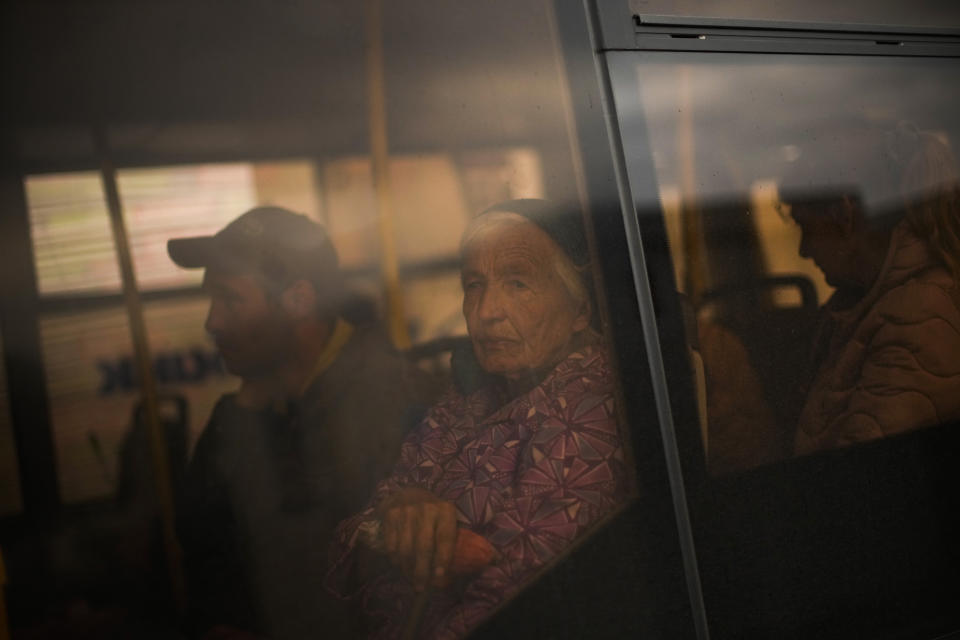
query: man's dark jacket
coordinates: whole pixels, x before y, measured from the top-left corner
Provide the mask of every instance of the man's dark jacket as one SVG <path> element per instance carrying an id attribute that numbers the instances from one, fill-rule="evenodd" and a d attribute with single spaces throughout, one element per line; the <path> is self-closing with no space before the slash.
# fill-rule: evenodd
<path id="1" fill-rule="evenodd" d="M 357 329 L 329 368 L 311 383 L 302 397 L 290 402 L 285 411 L 251 411 L 238 407 L 232 394 L 221 397 L 197 445 L 188 469 L 179 528 L 187 572 L 190 607 L 188 626 L 199 635 L 215 625 L 228 625 L 276 639 L 353 636 L 353 615 L 322 589 L 331 534 L 337 523 L 363 506 L 377 481 L 388 474 L 397 458 L 404 433 L 416 424 L 432 399 L 435 384 L 393 350 L 382 333 L 372 329 Z"/>

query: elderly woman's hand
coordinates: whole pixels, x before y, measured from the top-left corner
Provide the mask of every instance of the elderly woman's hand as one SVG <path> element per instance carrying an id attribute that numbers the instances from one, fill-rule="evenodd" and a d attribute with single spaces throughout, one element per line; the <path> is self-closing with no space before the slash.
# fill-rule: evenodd
<path id="1" fill-rule="evenodd" d="M 395 565 L 405 572 L 411 579 L 416 590 L 423 590 L 429 585 L 442 587 L 446 584 L 457 538 L 457 524 L 455 508 L 452 503 L 440 499 L 430 492 L 419 488 L 409 487 L 396 491 L 379 506 L 378 511 L 382 523 L 385 551 Z"/>

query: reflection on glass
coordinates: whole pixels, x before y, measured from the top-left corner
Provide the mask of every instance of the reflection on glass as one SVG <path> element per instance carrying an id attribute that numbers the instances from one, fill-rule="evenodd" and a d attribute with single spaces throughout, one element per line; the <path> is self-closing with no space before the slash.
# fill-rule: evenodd
<path id="1" fill-rule="evenodd" d="M 116 476 L 116 452 L 129 425 L 137 394 L 133 379 L 132 349 L 126 315 L 122 306 L 100 311 L 44 315 L 40 320 L 40 333 L 61 495 L 64 502 L 76 502 L 109 495 L 113 492 Z"/>
<path id="2" fill-rule="evenodd" d="M 395 221 L 407 321 L 416 347 L 408 353 L 396 353 L 379 326 L 388 310 L 380 308 L 379 237 L 367 157 L 119 169 L 118 183 L 144 307 L 191 597 L 187 625 L 197 633 L 219 626 L 298 638 L 321 628 L 333 636 L 349 636 L 371 622 L 357 600 L 348 605 L 331 598 L 324 584 L 334 526 L 362 509 L 396 462 L 427 434 L 449 438 L 467 423 L 483 426 L 458 457 L 418 464 L 436 469 L 437 478 L 422 486 L 444 505 L 466 546 L 449 558 L 453 585 L 438 588 L 428 619 L 455 601 L 473 627 L 519 589 L 626 498 L 630 485 L 613 400 L 613 379 L 598 321 L 580 215 L 533 199 L 480 219 L 514 215 L 493 225 L 473 223 L 471 213 L 503 198 L 543 196 L 544 186 L 539 150 L 520 147 L 395 156 L 390 160 L 397 201 Z M 41 287 L 41 304 L 54 304 L 46 294 L 99 292 L 82 310 L 46 309 L 40 315 L 40 335 L 62 499 L 72 504 L 115 498 L 122 517 L 116 524 L 141 552 L 155 542 L 155 478 L 127 320 L 114 265 L 106 279 L 72 264 L 58 272 L 58 285 Z M 83 224 L 100 229 L 99 258 L 116 265 L 98 175 L 28 177 L 34 237 L 59 248 L 76 240 L 76 227 L 52 224 L 42 213 L 56 193 L 60 210 L 70 213 L 86 205 L 71 198 L 95 190 L 101 206 L 84 214 Z M 181 256 L 168 239 L 208 237 L 227 225 L 241 241 L 212 262 Z M 337 250 L 343 270 L 309 246 L 317 228 Z M 481 296 L 458 267 L 468 254 L 474 261 L 468 276 L 490 282 Z M 307 215 L 276 207 L 254 207 L 255 216 L 235 217 L 258 202 L 289 202 Z M 56 250 L 36 241 L 37 255 L 63 262 Z M 409 594 L 410 580 L 391 573 L 386 578 Z M 267 244 L 247 254 L 239 247 L 248 241 Z M 389 487 L 410 486 L 394 475 Z M 460 255 L 465 231 L 471 251 Z M 434 431 L 429 420 L 442 420 L 445 428 Z M 537 251 L 523 256 L 532 238 Z M 461 480 L 474 486 L 460 493 Z"/>
<path id="3" fill-rule="evenodd" d="M 285 160 L 270 162 L 213 164 L 134 169 L 125 169 L 118 172 L 118 186 L 128 233 L 130 238 L 138 284 L 143 290 L 200 285 L 199 274 L 177 269 L 168 259 L 165 249 L 166 239 L 172 236 L 201 235 L 214 232 L 242 211 L 260 202 L 286 202 L 315 219 L 322 215 L 312 162 L 301 160 Z"/>
<path id="4" fill-rule="evenodd" d="M 119 456 L 129 436 L 140 394 L 126 314 L 123 307 L 114 307 L 97 311 L 53 313 L 41 317 L 40 328 L 61 495 L 65 502 L 77 502 L 109 496 L 116 492 L 121 472 Z M 159 390 L 164 397 L 184 397 L 189 408 L 186 439 L 194 441 L 218 396 L 237 382 L 226 377 L 215 350 L 202 326 L 206 308 L 202 300 L 188 298 L 180 301 L 155 302 L 145 305 L 145 316 Z"/>
<path id="5" fill-rule="evenodd" d="M 390 158 L 391 185 L 396 203 L 395 227 L 399 260 L 404 264 L 456 257 L 457 241 L 469 218 L 469 212 L 484 208 L 501 199 L 512 197 L 542 197 L 544 188 L 538 152 L 523 147 L 458 153 L 402 154 Z M 371 164 L 368 157 L 358 156 L 333 160 L 324 164 L 322 170 L 325 199 L 325 222 L 345 267 L 360 267 L 378 264 L 380 258 Z"/>
<path id="6" fill-rule="evenodd" d="M 663 207 L 677 284 L 696 312 L 699 349 L 706 387 L 705 444 L 712 473 L 741 470 L 780 458 L 892 435 L 960 418 L 960 359 L 957 262 L 960 251 L 956 166 L 950 147 L 960 134 L 952 106 L 960 95 L 948 78 L 955 74 L 954 63 L 795 56 L 648 54 L 636 72 L 658 180 L 657 203 L 647 194 L 637 194 L 640 209 Z"/>
<path id="7" fill-rule="evenodd" d="M 28 176 L 24 182 L 30 214 L 31 232 L 39 293 L 46 294 L 85 292 L 116 292 L 120 290 L 120 279 L 109 222 L 106 203 L 99 174 L 94 172 Z"/>
<path id="8" fill-rule="evenodd" d="M 217 229 L 234 216 L 236 211 L 248 208 L 258 201 L 257 165 L 245 163 L 137 169 L 126 169 L 118 172 L 117 181 L 133 257 L 138 286 L 144 289 L 197 285 L 199 280 L 181 272 L 171 265 L 164 252 L 165 239 L 171 235 L 204 234 Z"/>
<path id="9" fill-rule="evenodd" d="M 851 128 L 838 142 L 809 145 L 784 179 L 783 197 L 802 232 L 800 254 L 814 261 L 837 291 L 825 305 L 814 349 L 814 376 L 801 411 L 794 448 L 800 454 L 879 438 L 960 419 L 960 185 L 956 161 L 943 138 L 904 123 L 891 130 Z"/>
<path id="10" fill-rule="evenodd" d="M 118 457 L 138 399 L 128 326 L 120 298 L 120 280 L 99 173 L 33 175 L 25 179 L 40 294 L 116 294 L 101 311 L 46 314 L 41 320 L 41 333 L 62 496 L 67 503 L 102 497 L 114 492 L 118 475 Z M 212 233 L 257 202 L 284 201 L 314 219 L 328 220 L 334 242 L 345 250 L 346 265 L 375 269 L 379 260 L 376 219 L 367 157 L 327 161 L 319 171 L 312 161 L 294 160 L 121 169 L 117 179 L 140 290 L 199 286 L 201 272 L 176 268 L 165 252 L 167 238 Z M 414 266 L 436 264 L 405 281 L 406 313 L 415 342 L 464 334 L 456 269 L 457 240 L 468 220 L 467 207 L 478 199 L 484 206 L 502 195 L 540 196 L 543 188 L 537 153 L 525 147 L 451 154 L 422 154 L 395 157 L 391 170 L 399 188 L 398 239 L 402 263 Z M 187 399 L 190 444 L 194 443 L 219 394 L 237 383 L 226 376 L 203 326 L 205 304 L 187 293 L 181 300 L 146 304 L 146 318 L 161 392 Z M 378 316 L 379 281 L 375 270 L 356 272 L 349 283 L 360 301 L 358 314 L 372 320 Z M 437 368 L 445 372 L 449 366 L 440 361 Z M 13 491 L 16 483 L 3 483 Z"/>
<path id="11" fill-rule="evenodd" d="M 467 332 L 461 309 L 462 293 L 459 275 L 455 270 L 441 274 L 411 279 L 404 283 L 404 301 L 410 324 L 410 335 L 414 344 L 450 336 L 462 336 Z"/>

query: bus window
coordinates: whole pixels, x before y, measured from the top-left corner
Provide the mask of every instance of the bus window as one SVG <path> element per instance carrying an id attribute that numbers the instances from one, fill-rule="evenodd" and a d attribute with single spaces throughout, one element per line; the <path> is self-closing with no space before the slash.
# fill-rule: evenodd
<path id="1" fill-rule="evenodd" d="M 30 176 L 26 180 L 26 191 L 29 210 L 38 288 L 40 295 L 71 293 L 117 293 L 120 288 L 120 277 L 114 253 L 105 201 L 99 175 L 95 172 Z"/>
<path id="2" fill-rule="evenodd" d="M 351 637 L 389 617 L 387 634 L 418 626 L 423 636 L 466 635 L 488 622 L 509 626 L 511 632 L 589 635 L 601 618 L 612 635 L 654 628 L 667 638 L 688 635 L 690 626 L 662 444 L 619 208 L 586 187 L 552 6 L 540 3 L 464 5 L 306 4 L 267 10 L 244 1 L 229 11 L 152 3 L 148 20 L 109 0 L 106 5 L 65 9 L 53 5 L 9 12 L 13 48 L 24 48 L 45 82 L 27 82 L 19 65 L 4 65 L 12 85 L 25 86 L 6 160 L 28 194 L 8 193 L 30 234 L 14 263 L 36 267 L 38 287 L 23 267 L 16 292 L 28 304 L 24 370 L 48 391 L 22 414 L 49 418 L 59 490 L 43 496 L 52 517 L 11 532 L 17 632 L 70 632 L 91 624 L 95 636 L 250 634 L 274 638 Z M 157 426 L 137 374 L 142 349 L 129 336 L 138 314 L 126 307 L 110 219 L 119 214 L 125 222 L 158 398 Z M 441 533 L 429 588 L 389 542 L 397 527 L 424 523 L 397 513 L 441 503 Z M 147 441 L 164 434 L 170 469 L 154 474 Z M 535 598 L 546 615 L 516 621 L 517 598 Z M 611 603 L 642 602 L 639 612 L 610 617 Z M 208 254 L 220 232 L 238 243 Z M 382 69 L 363 66 L 383 43 Z M 375 105 L 376 88 L 386 91 L 386 115 Z M 331 245 L 339 255 L 339 269 L 317 273 L 331 264 Z M 96 26 L 74 33 L 74 18 Z M 383 152 L 380 124 L 390 132 Z"/>
<path id="3" fill-rule="evenodd" d="M 702 425 L 692 416 L 675 422 L 706 616 L 712 637 L 934 637 L 957 629 L 953 573 L 956 540 L 954 460 L 960 417 L 960 308 L 957 146 L 960 141 L 956 58 L 712 52 L 700 51 L 609 52 L 611 77 L 632 196 L 658 310 L 657 326 L 674 407 L 693 407 L 695 387 L 705 395 Z M 703 360 L 703 376 L 696 377 L 696 356 Z"/>
<path id="4" fill-rule="evenodd" d="M 268 183 L 267 193 L 273 195 L 278 186 L 288 195 L 295 198 L 302 192 L 311 193 L 312 181 L 308 172 L 304 185 L 297 178 L 303 179 L 303 170 L 296 163 L 262 168 L 252 163 L 230 164 L 173 166 L 173 167 L 124 169 L 118 172 L 117 179 L 125 220 L 130 238 L 138 287 L 142 292 L 156 289 L 199 285 L 199 274 L 178 269 L 169 260 L 162 249 L 164 239 L 173 235 L 201 235 L 214 231 L 230 220 L 233 211 L 250 207 L 261 199 L 261 185 Z M 303 163 L 308 171 L 313 166 L 309 163 Z M 315 204 L 309 200 L 303 204 Z"/>
<path id="5" fill-rule="evenodd" d="M 960 133 L 944 85 L 954 63 L 800 56 L 651 53 L 632 70 L 648 128 L 677 286 L 695 306 L 699 347 L 705 365 L 708 414 L 705 445 L 711 470 L 722 473 L 794 456 L 891 436 L 960 418 L 957 360 L 960 350 L 956 245 L 957 175 L 952 149 Z M 851 228 L 842 241 L 829 233 L 838 201 Z M 640 193 L 638 206 L 652 208 L 651 194 Z M 926 309 L 913 314 L 899 309 L 913 305 Z"/>

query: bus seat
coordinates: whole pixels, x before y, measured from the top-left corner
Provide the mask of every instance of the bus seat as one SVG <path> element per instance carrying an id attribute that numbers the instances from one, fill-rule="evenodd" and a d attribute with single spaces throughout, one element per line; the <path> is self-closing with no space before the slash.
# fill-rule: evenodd
<path id="1" fill-rule="evenodd" d="M 687 341 L 687 355 L 691 369 L 693 380 L 693 387 L 695 392 L 701 437 L 704 451 L 704 455 L 708 457 L 709 435 L 707 401 L 706 376 L 704 363 L 700 348 L 700 343 L 695 310 L 689 298 L 678 290 L 677 295 L 679 299 Z"/>
<path id="2" fill-rule="evenodd" d="M 769 277 L 726 285 L 704 292 L 697 310 L 698 319 L 708 318 L 732 332 L 742 343 L 763 388 L 763 394 L 776 422 L 778 445 L 783 456 L 790 448 L 798 414 L 803 400 L 803 389 L 809 375 L 810 364 L 809 353 L 813 338 L 818 309 L 818 301 L 815 286 L 807 276 L 797 274 Z M 774 291 L 791 289 L 799 292 L 800 305 L 780 306 L 775 303 Z"/>

